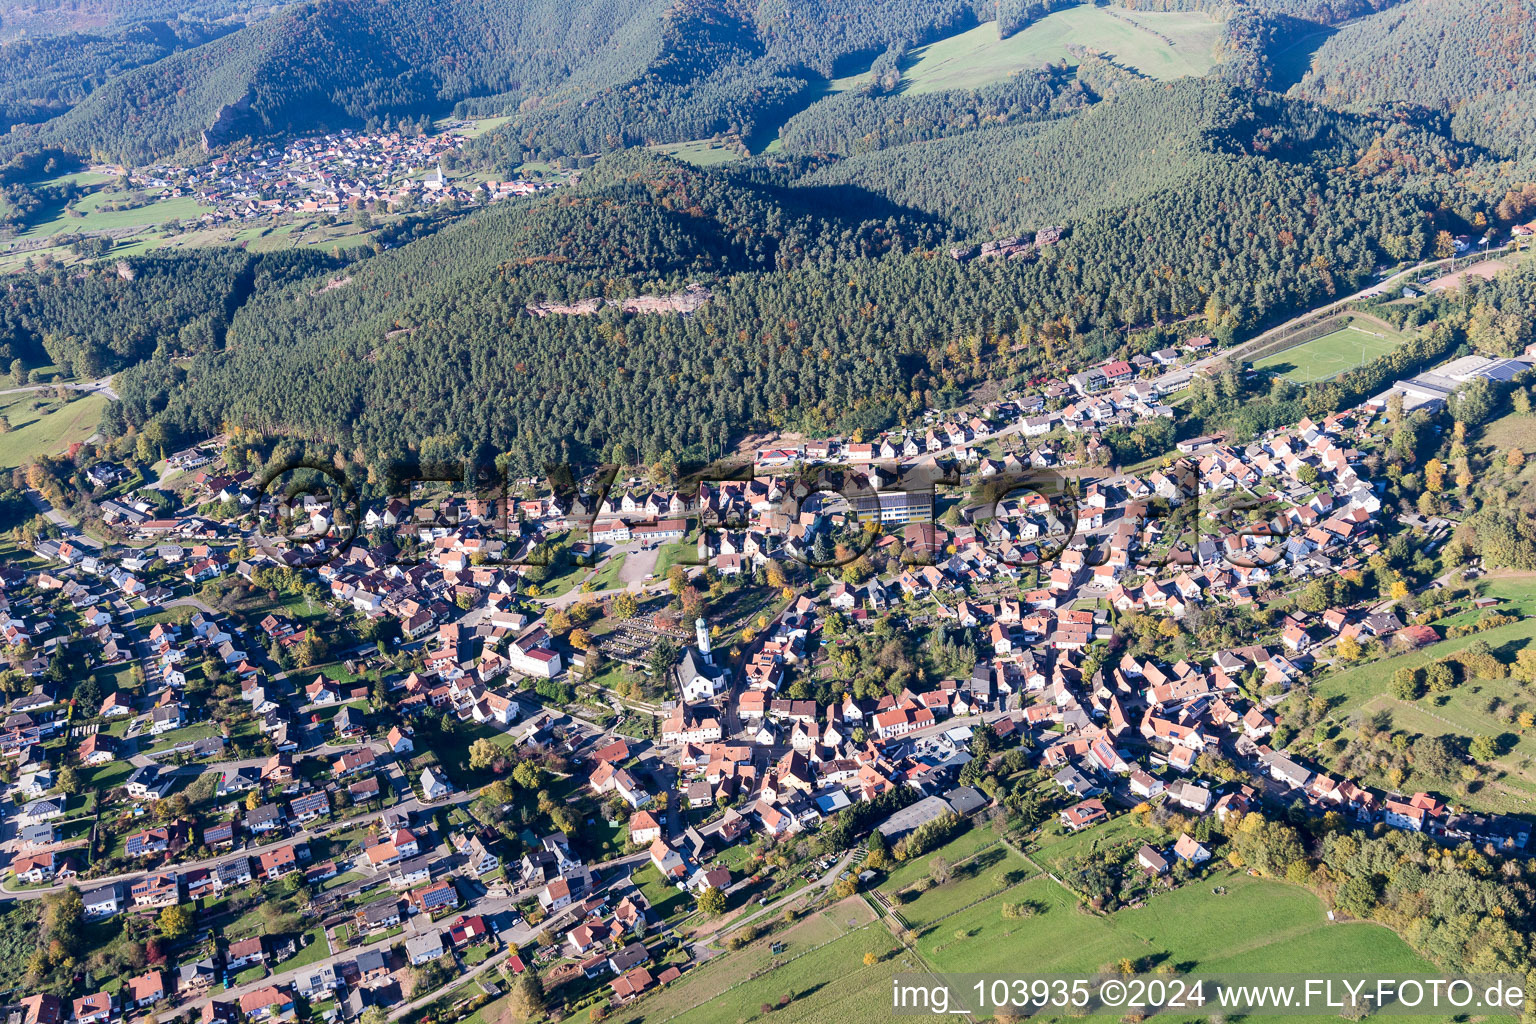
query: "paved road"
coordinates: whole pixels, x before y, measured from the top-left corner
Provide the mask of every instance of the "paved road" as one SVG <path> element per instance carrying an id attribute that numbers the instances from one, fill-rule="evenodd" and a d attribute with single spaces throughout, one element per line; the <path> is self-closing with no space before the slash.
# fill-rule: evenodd
<path id="1" fill-rule="evenodd" d="M 58 386 L 62 386 L 70 390 L 75 390 L 90 393 L 100 393 L 115 401 L 120 398 L 111 385 L 113 378 L 109 376 L 97 380 L 84 382 L 66 382 L 59 385 L 48 383 L 34 384 L 0 390 L 0 395 L 13 394 L 33 391 L 52 390 Z"/>
<path id="2" fill-rule="evenodd" d="M 35 490 L 27 488 L 26 495 L 40 514 L 50 522 L 60 527 L 64 537 L 75 544 L 100 550 L 103 546 L 101 542 L 79 531 L 73 522 L 56 510 L 44 496 Z"/>

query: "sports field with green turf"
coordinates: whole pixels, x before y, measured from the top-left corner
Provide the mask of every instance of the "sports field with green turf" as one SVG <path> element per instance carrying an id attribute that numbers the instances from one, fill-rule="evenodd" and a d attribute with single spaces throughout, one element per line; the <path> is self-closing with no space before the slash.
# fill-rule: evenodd
<path id="1" fill-rule="evenodd" d="M 1403 336 L 1374 324 L 1349 325 L 1341 330 L 1268 356 L 1254 363 L 1254 369 L 1274 371 L 1298 383 L 1307 383 L 1330 379 L 1390 352 L 1401 344 Z"/>
<path id="2" fill-rule="evenodd" d="M 1214 48 L 1220 33 L 1220 25 L 1202 12 L 1144 12 L 1084 5 L 1056 12 L 999 41 L 996 23 L 988 23 L 914 50 L 903 74 L 905 92 L 918 93 L 975 88 L 1003 80 L 1022 69 L 1040 67 L 1049 62 L 1071 58 L 1067 48 L 1070 43 L 1096 49 L 1157 79 L 1204 75 L 1215 65 Z"/>

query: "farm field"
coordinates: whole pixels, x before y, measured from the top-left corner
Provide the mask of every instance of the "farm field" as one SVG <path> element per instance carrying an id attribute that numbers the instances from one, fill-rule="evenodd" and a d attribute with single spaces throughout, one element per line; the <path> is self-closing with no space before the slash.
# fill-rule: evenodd
<path id="1" fill-rule="evenodd" d="M 706 1024 L 754 1017 L 764 1002 L 775 1002 L 786 993 L 802 994 L 774 1017 L 805 1022 L 846 1019 L 851 1024 L 885 1020 L 889 967 L 883 964 L 865 968 L 862 959 L 867 951 L 882 957 L 897 947 L 894 937 L 878 922 L 863 898 L 853 897 L 804 919 L 788 929 L 760 940 L 740 952 L 721 957 L 690 972 L 668 988 L 612 1015 L 613 1024 L 636 1024 L 641 1021 L 675 1020 L 687 1024 Z M 750 976 L 769 967 L 776 959 L 784 965 L 753 980 Z M 849 1007 L 867 1006 L 867 1016 L 846 1016 Z M 784 943 L 779 954 L 772 954 L 773 943 Z"/>
<path id="2" fill-rule="evenodd" d="M 881 887 L 883 892 L 892 897 L 902 918 L 914 929 L 928 927 L 978 901 L 1006 893 L 1009 901 L 1015 901 L 1011 890 L 1036 873 L 1024 860 L 1001 843 L 996 843 L 963 861 L 958 861 L 945 847 L 933 856 L 944 856 L 952 865 L 952 878 L 948 883 L 931 888 L 905 904 L 896 899 L 896 890 L 886 884 Z M 926 877 L 932 856 L 917 863 L 923 870 L 921 877 Z"/>
<path id="3" fill-rule="evenodd" d="M 11 431 L 0 435 L 0 469 L 10 469 L 24 464 L 37 456 L 56 454 L 74 442 L 83 441 L 96 432 L 103 410 L 109 400 L 103 395 L 91 394 L 75 397 L 79 393 L 71 392 L 71 400 L 64 403 L 39 391 L 0 395 L 0 411 L 11 423 Z M 30 409 L 33 402 L 42 402 L 41 409 Z"/>
<path id="4" fill-rule="evenodd" d="M 1254 363 L 1254 369 L 1274 371 L 1298 383 L 1307 383 L 1330 379 L 1392 351 L 1403 341 L 1402 336 L 1374 324 L 1358 327 L 1353 324 L 1338 331 L 1266 357 Z"/>
<path id="5" fill-rule="evenodd" d="M 1459 289 L 1470 277 L 1484 281 L 1491 280 L 1498 274 L 1508 268 L 1509 264 L 1502 260 L 1495 259 L 1481 261 L 1439 277 L 1429 283 L 1428 290 L 1433 292 Z"/>
<path id="6" fill-rule="evenodd" d="M 1210 972 L 1319 971 L 1339 963 L 1373 963 L 1385 973 L 1432 973 L 1432 968 L 1389 929 L 1369 923 L 1330 924 L 1320 900 L 1303 888 L 1233 872 L 1214 872 L 1210 878 L 1155 896 L 1139 907 L 1122 909 L 1108 916 L 1088 913 L 1073 894 L 1049 878 L 1037 876 L 971 908 L 945 916 L 948 906 L 968 903 L 945 892 L 965 883 L 957 870 L 956 881 L 929 891 L 899 910 L 917 932 L 916 948 L 933 971 L 963 973 L 1008 973 L 1091 972 L 1125 958 Z M 1135 840 L 1143 830 L 1133 817 L 1123 816 L 1106 826 L 1070 836 L 1048 835 L 1033 858 L 1048 867 L 1051 860 L 1082 856 L 1093 846 Z M 923 877 L 934 856 L 964 855 L 962 843 L 988 834 L 974 829 L 951 844 L 897 871 L 902 876 Z M 1000 914 L 1003 903 L 1032 902 L 1039 911 L 1032 917 L 1008 920 Z"/>
<path id="7" fill-rule="evenodd" d="M 754 1020 L 763 1006 L 790 995 L 788 1004 L 773 1011 L 774 1017 L 800 1022 L 835 1020 L 861 1024 L 889 1018 L 889 980 L 894 973 L 927 968 L 936 972 L 1022 974 L 1095 971 L 1129 957 L 1147 969 L 1160 964 L 1212 973 L 1324 971 L 1342 963 L 1370 963 L 1386 974 L 1434 974 L 1433 969 L 1389 929 L 1366 922 L 1330 923 L 1319 899 L 1303 888 L 1227 870 L 1153 897 L 1140 906 L 1105 915 L 1088 912 L 1073 893 L 1044 876 L 1028 877 L 1029 866 L 984 830 L 972 829 L 938 850 L 896 868 L 880 887 L 888 897 L 928 876 L 933 860 L 942 856 L 954 866 L 953 878 L 897 908 L 912 930 L 919 963 L 903 952 L 861 899 L 848 899 L 740 952 L 723 956 L 613 1018 L 623 1024 L 655 1019 L 700 1024 L 711 1020 Z M 1086 852 L 1085 835 L 1048 838 L 1040 856 Z M 1037 909 L 1031 918 L 1004 919 L 1003 903 L 1029 902 Z M 1114 842 L 1135 839 L 1132 828 L 1117 821 Z M 865 968 L 864 953 L 874 952 L 881 961 Z M 1001 878 L 1014 865 L 1020 870 L 1016 878 Z"/>
<path id="8" fill-rule="evenodd" d="M 1033 918 L 1003 920 L 997 899 L 953 917 L 918 938 L 918 949 L 936 970 L 952 972 L 1018 971 L 1023 963 L 1033 972 L 1091 972 L 1122 958 L 1172 964 L 1182 969 L 1214 971 L 1320 971 L 1343 962 L 1378 964 L 1384 973 L 1433 970 L 1387 928 L 1367 923 L 1330 924 L 1319 899 L 1302 888 L 1232 872 L 1217 874 L 1152 898 L 1144 906 L 1101 917 L 1081 910 L 1074 896 L 1047 879 L 1035 879 L 1009 894 L 1044 908 Z"/>
<path id="9" fill-rule="evenodd" d="M 1137 12 L 1083 5 L 1054 13 L 1001 41 L 995 23 L 989 23 L 911 51 L 911 63 L 903 70 L 904 89 L 915 94 L 956 89 L 972 89 L 1003 80 L 1019 70 L 1070 57 L 1066 48 L 1071 43 L 1111 53 L 1117 61 L 1160 79 L 1205 75 L 1214 65 L 1214 47 L 1221 30 L 1217 23 L 1201 12 Z"/>
<path id="10" fill-rule="evenodd" d="M 81 216 L 74 216 L 60 208 L 54 216 L 31 225 L 17 237 L 25 239 L 47 236 L 63 232 L 100 231 L 156 225 L 172 220 L 197 217 L 210 209 L 190 197 L 169 198 L 152 201 L 132 209 L 118 210 L 104 210 L 99 208 L 109 195 L 120 196 L 120 192 L 97 191 L 81 198 L 75 204 L 75 209 Z"/>

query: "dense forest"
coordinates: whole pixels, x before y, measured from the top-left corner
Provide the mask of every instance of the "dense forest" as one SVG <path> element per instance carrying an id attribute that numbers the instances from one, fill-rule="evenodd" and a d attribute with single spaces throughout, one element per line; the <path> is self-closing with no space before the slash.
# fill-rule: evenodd
<path id="1" fill-rule="evenodd" d="M 1511 153 L 1528 149 L 1536 127 L 1536 5 L 1529 0 L 1413 0 L 1342 28 L 1317 50 L 1312 69 L 1297 90 L 1307 97 L 1356 109 L 1417 107 L 1454 113 L 1453 126 L 1460 137 Z"/>
<path id="2" fill-rule="evenodd" d="M 259 16 L 274 5 L 254 0 L 0 0 L 0 41 L 12 41 L 23 38 L 37 39 L 49 36 L 77 33 L 98 33 L 143 22 L 194 21 L 219 21 L 241 22 L 247 17 Z"/>
<path id="3" fill-rule="evenodd" d="M 525 152 L 546 155 L 600 152 L 641 142 L 680 141 L 720 132 L 749 133 L 810 92 L 811 79 L 830 75 L 842 64 L 973 25 L 995 14 L 991 4 L 952 0 L 932 4 L 903 0 L 871 5 L 844 0 L 692 0 L 666 6 L 657 0 L 512 0 L 315 0 L 292 6 L 212 42 L 138 66 L 130 55 L 117 55 L 117 73 L 61 116 L 5 137 L 10 152 L 50 144 L 138 163 L 204 142 L 215 145 L 287 131 L 310 131 L 381 118 L 437 114 L 460 102 L 460 112 L 515 113 L 514 122 L 485 147 L 519 163 Z M 70 58 L 86 71 L 110 66 L 111 53 Z"/>
<path id="4" fill-rule="evenodd" d="M 525 160 L 594 154 L 630 146 L 728 135 L 757 139 L 820 98 L 826 78 L 876 65 L 887 94 L 897 91 L 901 57 L 908 49 L 991 20 L 1002 37 L 1071 2 L 1067 0 L 897 0 L 874 5 L 838 0 L 576 0 L 575 4 L 540 0 L 310 0 L 200 45 L 194 29 L 139 25 L 112 36 L 72 36 L 16 45 L 14 127 L 0 149 L 12 153 L 49 145 L 136 164 L 202 145 L 216 147 L 254 138 L 447 112 L 508 115 L 512 121 L 475 145 L 481 162 L 505 174 Z M 894 132 L 893 118 L 943 121 L 946 135 L 972 124 L 1033 117 L 1052 106 L 1039 90 L 1063 91 L 1054 76 L 1028 76 L 1018 85 L 971 98 L 921 102 L 891 95 L 888 110 L 850 99 L 832 102 L 827 117 L 876 127 L 890 142 L 933 138 L 935 131 Z M 0 75 L 0 115 L 8 97 Z"/>
<path id="5" fill-rule="evenodd" d="M 1284 194 L 1305 195 L 1320 187 L 1336 206 L 1327 221 L 1339 226 L 1366 215 L 1359 202 L 1371 203 L 1370 191 L 1354 197 L 1363 177 L 1393 174 L 1405 184 L 1434 180 L 1435 189 L 1455 190 L 1460 185 L 1449 176 L 1476 161 L 1477 153 L 1421 129 L 1329 114 L 1312 107 L 1268 99 L 1210 81 L 1184 80 L 1125 88 L 1115 102 L 1099 103 L 1068 120 L 1000 128 L 888 149 L 810 168 L 799 181 L 810 186 L 859 186 L 899 204 L 928 212 L 972 233 L 1017 232 L 1118 209 L 1127 229 L 1139 219 L 1159 223 L 1166 214 L 1133 207 L 1161 193 L 1171 203 L 1190 202 L 1189 222 L 1219 226 L 1227 217 L 1202 218 L 1197 211 L 1200 202 L 1243 203 L 1250 196 L 1285 206 Z M 1358 174 L 1325 179 L 1315 169 L 1359 162 L 1375 146 L 1380 158 L 1357 168 Z M 1236 181 L 1251 178 L 1253 183 L 1233 189 Z"/>
<path id="6" fill-rule="evenodd" d="M 818 103 L 788 120 L 779 133 L 783 148 L 788 153 L 847 156 L 909 143 L 953 136 L 980 128 L 1040 120 L 1084 108 L 1092 98 L 1080 79 L 1063 66 L 1054 65 L 1032 72 L 1016 74 L 1006 81 L 976 90 L 956 90 L 914 95 L 887 95 L 868 89 L 851 90 Z"/>
<path id="7" fill-rule="evenodd" d="M 136 24 L 111 34 L 91 35 L 80 33 L 14 41 L 0 46 L 0 130 L 7 131 L 16 124 L 41 122 L 64 113 L 110 79 L 129 70 L 151 64 L 175 52 L 197 46 L 236 28 L 232 25 L 217 26 L 199 22 L 156 22 Z"/>
<path id="8" fill-rule="evenodd" d="M 233 250 L 203 250 L 170 257 L 133 257 L 79 271 L 60 268 L 15 277 L 0 298 L 0 364 L 19 358 L 29 365 L 52 363 L 83 379 L 95 378 L 157 355 L 168 356 L 206 351 L 221 346 L 229 317 L 253 291 L 268 289 L 286 281 L 320 272 L 331 264 L 330 258 L 318 252 L 299 251 L 252 256 Z"/>
<path id="9" fill-rule="evenodd" d="M 610 84 L 633 77 L 660 48 L 659 5 L 648 0 L 587 0 L 579 17 L 556 0 L 452 0 L 448 3 L 425 0 L 320 0 L 298 5 L 214 41 L 117 76 L 64 115 L 45 124 L 13 131 L 7 140 L 12 149 L 52 144 L 141 162 L 200 142 L 206 130 L 214 143 L 287 131 L 300 132 L 359 122 L 378 115 L 436 113 L 470 94 L 513 93 L 532 101 L 567 83 Z"/>
<path id="10" fill-rule="evenodd" d="M 1431 254 L 1437 230 L 1497 212 L 1461 185 L 1469 153 L 1430 134 L 1201 81 L 1146 86 L 1071 117 L 1104 140 L 1063 158 L 1058 147 L 1028 166 L 1049 177 L 1029 199 L 984 196 L 986 155 L 1015 133 L 1048 134 L 1053 126 L 1003 127 L 957 137 L 984 140 L 946 166 L 975 166 L 975 189 L 956 173 L 956 198 L 886 197 L 861 184 L 822 180 L 857 157 L 808 173 L 802 160 L 761 161 L 738 169 L 698 170 L 640 150 L 603 158 L 573 187 L 516 208 L 486 210 L 357 266 L 253 292 L 229 320 L 225 344 L 207 345 L 186 370 L 158 356 L 118 376 L 123 402 L 103 428 L 112 437 L 155 420 L 173 437 L 206 434 L 226 421 L 321 442 L 359 460 L 417 445 L 535 468 L 544 457 L 600 458 L 617 442 L 650 460 L 668 453 L 706 457 L 749 429 L 872 430 L 927 406 L 951 404 L 983 380 L 1011 381 L 1128 350 L 1129 330 L 1188 321 L 1226 337 L 1358 288 L 1381 262 Z M 1068 238 L 1023 262 L 957 264 L 944 251 L 956 237 L 1031 224 L 1068 213 Z M 533 316 L 526 307 L 549 300 L 668 292 L 694 282 L 711 288 L 713 297 L 691 316 L 621 314 Z M 1161 144 L 1131 150 L 1137 124 Z M 1076 161 L 1076 178 L 1052 164 Z"/>
<path id="11" fill-rule="evenodd" d="M 528 201 L 398 227 L 367 258 L 191 253 L 21 274 L 0 308 L 7 357 L 67 366 L 84 377 L 118 370 L 118 402 L 101 425 L 109 438 L 152 427 L 172 440 L 204 435 L 229 422 L 297 437 L 358 461 L 415 447 L 536 467 L 544 457 L 600 459 L 616 444 L 643 458 L 710 456 L 751 429 L 872 430 L 991 381 L 1006 383 L 1160 345 L 1196 329 L 1230 338 L 1361 287 L 1381 264 L 1430 256 L 1440 233 L 1511 221 L 1533 205 L 1498 154 L 1453 136 L 1453 113 L 1414 119 L 1332 108 L 1251 88 L 1238 74 L 1158 83 L 1088 52 L 976 90 L 906 94 L 901 75 L 908 47 L 1004 13 L 997 4 L 756 0 L 585 0 L 578 13 L 545 0 L 453 0 L 451 6 L 319 0 L 109 80 L 61 118 L 13 133 L 155 149 L 187 145 L 219 109 L 226 134 L 428 108 L 457 99 L 517 111 L 505 128 L 482 138 L 468 158 L 505 171 L 531 156 L 608 151 L 574 185 Z M 1188 422 L 1251 431 L 1444 353 L 1442 332 L 1327 387 L 1239 399 L 1241 384 L 1197 394 Z M 633 147 L 660 139 L 749 134 L 785 116 L 780 148 L 736 165 L 703 171 Z M 1224 7 L 1230 44 L 1257 18 L 1272 39 L 1284 20 L 1316 26 L 1370 13 L 1382 3 L 1277 0 Z M 703 285 L 712 296 L 693 314 L 543 314 L 542 304 L 671 292 Z M 1063 241 L 1009 262 L 955 263 L 948 246 L 1063 224 Z M 816 103 L 822 76 L 870 68 L 863 85 Z M 1038 18 L 1050 4 L 1013 4 L 1009 17 Z M 1130 435 L 1113 441 L 1129 453 L 1151 443 Z M 112 120 L 130 94 L 133 122 Z"/>
<path id="12" fill-rule="evenodd" d="M 445 112 L 511 115 L 510 123 L 475 145 L 479 161 L 505 174 L 521 162 L 723 135 L 762 140 L 783 121 L 791 152 L 847 155 L 954 135 L 974 126 L 1013 124 L 1070 108 L 1083 94 L 1065 90 L 1055 75 L 1035 73 L 978 92 L 909 97 L 901 93 L 901 62 L 908 49 L 990 20 L 1005 38 L 1068 0 L 900 0 L 874 5 L 836 0 L 577 0 L 575 5 L 546 0 L 310 0 L 250 24 L 146 21 L 94 35 L 66 35 L 11 44 L 0 78 L 0 119 L 16 128 L 3 138 L 9 154 L 48 145 L 135 163 L 206 144 Z M 1146 10 L 1204 10 L 1224 23 L 1217 77 L 1252 88 L 1272 83 L 1274 53 L 1326 26 L 1344 25 L 1323 43 L 1299 94 L 1363 112 L 1412 103 L 1451 115 L 1459 138 L 1504 151 L 1516 150 L 1533 127 L 1533 18 L 1529 0 L 1499 0 L 1493 10 L 1475 0 L 1128 0 L 1127 7 Z M 873 86 L 818 102 L 826 78 L 872 67 Z M 1075 88 L 1094 92 L 1086 75 Z"/>

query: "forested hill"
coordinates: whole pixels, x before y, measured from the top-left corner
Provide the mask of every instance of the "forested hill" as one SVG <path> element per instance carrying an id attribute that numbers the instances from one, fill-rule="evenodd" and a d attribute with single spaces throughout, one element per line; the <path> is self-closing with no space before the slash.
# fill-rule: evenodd
<path id="1" fill-rule="evenodd" d="M 76 63 L 93 73 L 109 66 L 121 71 L 59 118 L 12 132 L 3 142 L 10 151 L 49 145 L 136 163 L 207 142 L 215 145 L 272 134 L 314 131 L 379 118 L 441 114 L 460 101 L 472 101 L 472 109 L 517 115 L 498 143 L 514 162 L 527 150 L 566 154 L 606 151 L 640 142 L 685 140 L 721 131 L 749 132 L 808 89 L 811 77 L 830 74 L 842 58 L 926 40 L 993 15 L 991 0 L 891 0 L 870 4 L 848 0 L 484 0 L 314 0 L 291 6 L 214 42 L 137 67 L 135 59 L 79 58 Z"/>
<path id="2" fill-rule="evenodd" d="M 807 185 L 859 185 L 901 204 L 929 211 L 969 232 L 1011 232 L 1030 230 L 1139 200 L 1156 190 L 1184 180 L 1207 158 L 1206 135 L 1217 124 L 1236 116 L 1238 105 L 1228 90 L 1209 83 L 1189 81 L 1168 85 L 1150 84 L 1128 91 L 1115 102 L 1097 104 L 1072 118 L 1042 126 L 1028 124 L 967 133 L 939 141 L 903 145 L 838 161 L 803 178 Z"/>
<path id="3" fill-rule="evenodd" d="M 401 249 L 385 253 L 330 281 L 302 281 L 283 291 L 256 295 L 234 320 L 229 345 L 289 348 L 297 313 L 306 335 L 330 341 L 356 337 L 370 341 L 420 324 L 423 311 L 462 301 L 454 296 L 477 293 L 492 279 L 508 278 L 523 296 L 517 308 L 531 301 L 572 301 L 590 296 L 622 298 L 642 292 L 663 293 L 735 273 L 769 271 L 812 262 L 834 265 L 842 260 L 937 244 L 942 234 L 917 218 L 890 216 L 847 219 L 811 195 L 752 185 L 645 152 L 630 151 L 602 160 L 574 187 L 518 208 L 491 208 Z"/>
<path id="4" fill-rule="evenodd" d="M 1403 4 L 1344 27 L 1316 52 L 1312 69 L 1297 89 L 1300 95 L 1354 109 L 1421 108 L 1453 113 L 1457 135 L 1508 153 L 1531 149 L 1536 133 L 1536 0 L 1409 0 Z"/>
<path id="5" fill-rule="evenodd" d="M 1379 260 L 1431 253 L 1436 229 L 1485 212 L 1449 173 L 1407 173 L 1404 164 L 1446 166 L 1466 155 L 1409 130 L 1376 145 L 1387 126 L 1196 82 L 1148 89 L 1149 100 L 1116 99 L 1159 131 L 1159 101 L 1200 120 L 1201 132 L 1168 141 L 1191 165 L 1166 181 L 1146 180 L 1133 199 L 1072 218 L 1068 237 L 1030 261 L 958 264 L 944 253 L 956 231 L 943 219 L 903 212 L 856 185 L 796 185 L 793 163 L 704 171 L 636 150 L 601 159 L 579 186 L 518 208 L 483 210 L 439 233 L 343 270 L 255 293 L 231 320 L 225 350 L 201 354 L 187 371 L 159 357 L 121 374 L 109 435 L 156 418 L 172 437 L 198 435 L 229 421 L 318 441 L 347 453 L 390 454 L 423 443 L 435 456 L 507 454 L 525 471 L 547 456 L 595 458 L 619 440 L 649 460 L 667 451 L 705 455 L 746 430 L 776 427 L 821 431 L 877 427 L 927 406 L 949 404 L 976 382 L 1069 369 L 1126 349 L 1126 329 L 1195 318 L 1223 336 L 1346 293 L 1367 282 Z M 532 315 L 529 303 L 668 292 L 691 282 L 708 286 L 713 297 L 690 316 L 621 313 Z M 1407 155 L 1360 166 L 1365 152 Z M 978 133 L 983 150 L 1010 128 Z"/>
<path id="6" fill-rule="evenodd" d="M 75 33 L 14 41 L 0 46 L 0 131 L 8 131 L 14 124 L 41 122 L 64 113 L 109 80 L 132 69 L 142 67 L 235 30 L 237 26 L 188 21 L 141 23 L 103 34 Z"/>
<path id="7" fill-rule="evenodd" d="M 1390 7 L 1403 0 L 1121 0 L 1127 8 L 1145 11 L 1205 11 L 1224 21 L 1224 30 L 1219 49 L 1223 62 L 1223 75 L 1230 80 L 1251 87 L 1269 87 L 1275 70 L 1274 59 L 1276 54 L 1302 39 L 1316 34 L 1320 26 L 1336 26 Z"/>
<path id="8" fill-rule="evenodd" d="M 230 316 L 253 294 L 269 291 L 291 280 L 308 278 L 336 266 L 335 259 L 315 250 L 294 250 L 253 255 L 230 249 L 192 250 L 172 256 L 139 256 L 80 269 L 59 268 L 11 277 L 0 297 L 0 365 L 20 357 L 27 365 L 52 364 L 81 379 L 92 379 L 157 355 L 168 357 L 211 350 L 222 345 Z"/>
<path id="9" fill-rule="evenodd" d="M 881 403 L 896 389 L 905 408 L 912 373 L 900 371 L 902 352 L 922 343 L 901 325 L 901 306 L 862 310 L 847 269 L 939 240 L 931 229 L 910 218 L 851 220 L 825 212 L 817 202 L 636 151 L 604 159 L 577 188 L 517 210 L 487 209 L 442 232 L 337 273 L 255 295 L 233 319 L 225 352 L 199 358 L 187 376 L 159 358 L 119 376 L 125 402 L 113 408 L 137 424 L 169 402 L 164 418 L 176 433 L 227 416 L 259 427 L 392 453 L 431 435 L 455 434 L 455 450 L 483 454 L 517 448 L 528 468 L 563 443 L 586 454 L 605 437 L 658 446 L 718 443 L 731 424 L 803 416 L 814 405 L 830 418 Z M 717 295 L 695 316 L 533 316 L 525 307 L 544 300 L 665 293 L 693 282 L 708 283 Z M 837 314 L 795 319 L 809 281 L 836 294 Z"/>
<path id="10" fill-rule="evenodd" d="M 1459 188 L 1454 178 L 1477 159 L 1475 149 L 1439 138 L 1430 130 L 1336 114 L 1208 81 L 1188 79 L 1124 87 L 1113 101 L 1099 103 L 1065 120 L 968 132 L 937 141 L 900 145 L 816 167 L 798 181 L 810 186 L 857 186 L 899 205 L 930 213 L 966 234 L 1017 233 L 1114 209 L 1130 210 L 1149 197 L 1172 190 L 1219 188 L 1235 174 L 1294 175 L 1354 164 L 1360 176 L 1385 174 L 1414 179 L 1444 175 L 1438 187 Z M 1244 160 L 1253 155 L 1270 158 L 1258 163 Z"/>
<path id="11" fill-rule="evenodd" d="M 213 42 L 117 76 L 63 116 L 38 127 L 18 129 L 5 140 L 10 149 L 48 145 L 138 162 L 200 143 L 206 130 L 216 142 L 280 132 L 301 133 L 359 121 L 384 113 L 407 116 L 440 111 L 463 96 L 514 91 L 535 98 L 571 82 L 594 87 L 631 78 L 660 52 L 660 0 L 322 0 L 295 6 Z"/>
<path id="12" fill-rule="evenodd" d="M 144 22 L 240 20 L 249 15 L 258 15 L 277 5 L 261 0 L 0 0 L 0 40 L 11 41 L 23 38 L 36 40 L 51 36 L 81 33 L 111 35 L 111 30 Z"/>

